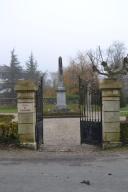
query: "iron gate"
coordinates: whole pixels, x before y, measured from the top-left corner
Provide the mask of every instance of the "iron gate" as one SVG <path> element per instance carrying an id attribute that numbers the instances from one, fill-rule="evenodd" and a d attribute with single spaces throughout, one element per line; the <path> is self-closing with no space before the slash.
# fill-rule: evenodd
<path id="1" fill-rule="evenodd" d="M 36 129 L 35 134 L 36 132 L 36 138 L 37 148 L 38 150 L 40 146 L 43 142 L 43 77 L 41 77 L 41 79 L 39 83 L 37 92 L 36 93 Z"/>
<path id="2" fill-rule="evenodd" d="M 93 144 L 100 144 L 102 141 L 102 104 L 101 93 L 99 89 L 97 89 L 96 85 L 84 80 L 80 78 L 79 79 L 79 85 L 80 103 L 80 127 L 81 141 L 81 145 L 82 143 Z"/>

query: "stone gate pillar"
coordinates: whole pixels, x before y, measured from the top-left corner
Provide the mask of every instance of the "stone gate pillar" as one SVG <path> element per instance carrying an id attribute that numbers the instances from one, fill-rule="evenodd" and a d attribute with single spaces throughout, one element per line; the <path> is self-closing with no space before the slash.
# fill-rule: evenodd
<path id="1" fill-rule="evenodd" d="M 102 133 L 103 149 L 111 147 L 115 147 L 121 145 L 120 138 L 120 94 L 121 84 L 119 81 L 115 80 L 108 79 L 104 79 L 100 84 L 100 88 L 102 91 Z"/>
<path id="2" fill-rule="evenodd" d="M 19 80 L 16 85 L 15 89 L 17 93 L 17 99 L 18 117 L 18 132 L 21 145 L 24 146 L 31 148 L 36 149 L 35 132 L 36 117 L 35 100 L 35 95 L 37 88 L 35 84 L 32 81 L 28 80 Z"/>

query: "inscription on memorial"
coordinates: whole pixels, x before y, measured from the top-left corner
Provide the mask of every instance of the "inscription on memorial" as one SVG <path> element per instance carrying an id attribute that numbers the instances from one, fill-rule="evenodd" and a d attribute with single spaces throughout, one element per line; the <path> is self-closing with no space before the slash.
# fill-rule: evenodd
<path id="1" fill-rule="evenodd" d="M 34 106 L 30 103 L 19 103 L 18 106 L 18 112 L 34 112 Z"/>

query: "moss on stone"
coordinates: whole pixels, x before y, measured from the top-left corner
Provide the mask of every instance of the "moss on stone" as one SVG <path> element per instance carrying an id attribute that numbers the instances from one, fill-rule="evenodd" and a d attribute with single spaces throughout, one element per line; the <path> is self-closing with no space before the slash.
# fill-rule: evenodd
<path id="1" fill-rule="evenodd" d="M 122 87 L 122 86 L 121 82 L 116 80 L 110 79 L 105 79 L 101 81 L 100 84 L 100 89 L 121 89 Z"/>
<path id="2" fill-rule="evenodd" d="M 29 80 L 18 80 L 16 86 L 15 85 L 15 89 L 17 92 L 21 91 L 19 92 L 26 91 L 36 91 L 37 90 L 37 86 L 36 85 L 33 81 Z"/>

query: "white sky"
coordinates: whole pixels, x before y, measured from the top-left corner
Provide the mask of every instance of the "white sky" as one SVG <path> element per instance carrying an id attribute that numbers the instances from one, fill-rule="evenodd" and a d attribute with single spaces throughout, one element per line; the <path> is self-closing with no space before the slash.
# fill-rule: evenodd
<path id="1" fill-rule="evenodd" d="M 39 69 L 46 71 L 56 71 L 58 67 L 58 57 L 61 55 L 63 58 L 63 66 L 67 66 L 69 61 L 69 57 L 75 57 L 78 51 L 84 51 L 91 48 L 95 49 L 99 45 L 103 48 L 108 47 L 113 41 L 118 40 L 125 43 L 128 48 L 128 23 L 127 19 L 128 11 L 128 0 L 0 0 L 0 65 L 5 64 L 9 65 L 10 59 L 10 52 L 14 47 L 22 66 L 28 58 L 31 51 L 35 54 L 34 55 L 38 62 Z"/>

